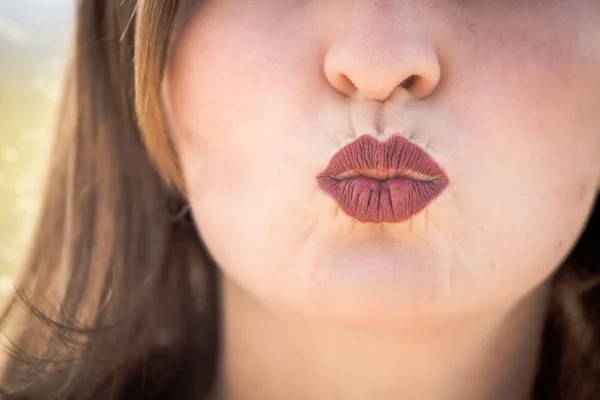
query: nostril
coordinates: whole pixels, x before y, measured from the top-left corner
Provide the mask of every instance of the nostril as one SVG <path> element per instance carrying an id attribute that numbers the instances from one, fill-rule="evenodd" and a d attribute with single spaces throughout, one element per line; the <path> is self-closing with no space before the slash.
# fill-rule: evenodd
<path id="1" fill-rule="evenodd" d="M 409 89 L 413 86 L 418 78 L 417 76 L 413 74 L 401 82 L 399 86 L 403 87 L 403 88 L 408 90 Z"/>

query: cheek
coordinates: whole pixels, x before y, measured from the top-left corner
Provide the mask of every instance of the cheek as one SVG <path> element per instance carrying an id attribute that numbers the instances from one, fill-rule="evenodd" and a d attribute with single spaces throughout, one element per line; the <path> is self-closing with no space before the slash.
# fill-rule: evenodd
<path id="1" fill-rule="evenodd" d="M 460 134 L 438 140 L 444 149 L 455 149 L 461 156 L 459 162 L 448 161 L 455 177 L 451 209 L 458 215 L 446 229 L 483 265 L 490 265 L 490 259 L 505 267 L 492 272 L 498 279 L 506 279 L 506 289 L 516 274 L 527 274 L 532 282 L 545 276 L 558 266 L 576 240 L 595 199 L 600 170 L 600 58 L 597 43 L 593 49 L 580 38 L 581 32 L 572 27 L 560 25 L 538 30 L 533 36 L 531 27 L 514 28 L 505 33 L 495 31 L 493 26 L 482 27 L 475 46 L 472 41 L 459 48 L 465 56 L 455 58 L 447 91 L 451 98 L 447 110 Z"/>
<path id="2" fill-rule="evenodd" d="M 300 34 L 293 33 L 297 26 L 286 22 L 284 14 L 277 19 L 268 13 L 279 12 L 275 6 L 268 10 L 222 16 L 211 14 L 220 21 L 217 26 L 208 21 L 191 21 L 189 29 L 180 37 L 169 61 L 165 78 L 165 96 L 169 101 L 175 139 L 196 221 L 207 246 L 218 263 L 228 273 L 234 274 L 239 282 L 266 291 L 280 286 L 264 284 L 277 278 L 279 266 L 301 263 L 302 248 L 308 235 L 317 223 L 321 207 L 315 203 L 315 195 L 318 191 L 315 178 L 321 167 L 315 160 L 315 144 L 308 139 L 319 132 L 313 119 L 306 121 L 307 96 L 302 95 L 314 82 L 307 78 L 308 63 L 316 60 L 316 56 L 306 57 L 309 46 Z M 287 24 L 287 44 L 277 35 L 269 34 L 266 27 L 275 24 Z M 289 50 L 291 39 L 299 44 Z M 269 23 L 261 24 L 261 18 L 270 19 Z M 280 276 L 277 281 L 281 283 L 286 279 Z M 261 266 L 256 268 L 246 268 L 250 265 Z"/>
<path id="3" fill-rule="evenodd" d="M 264 169 L 278 168 L 290 162 L 277 164 L 304 149 L 307 135 L 320 135 L 317 129 L 306 129 L 300 136 L 299 131 L 307 125 L 306 121 L 299 121 L 305 125 L 299 129 L 296 119 L 309 112 L 310 96 L 317 92 L 313 71 L 317 72 L 318 62 L 311 45 L 315 42 L 304 33 L 302 18 L 284 7 L 277 7 L 277 2 L 269 1 L 259 4 L 245 5 L 237 1 L 229 2 L 225 0 L 222 7 L 216 7 L 217 1 L 207 3 L 213 7 L 200 13 L 188 23 L 188 27 L 180 37 L 168 63 L 167 76 L 170 88 L 170 100 L 175 113 L 173 117 L 179 125 L 174 131 L 181 148 L 190 145 L 195 146 L 193 158 L 207 167 L 197 169 L 199 175 L 213 168 L 221 168 L 219 173 L 229 173 L 234 180 L 254 172 L 249 164 L 258 164 Z M 230 10 L 234 4 L 237 12 Z M 252 7 L 250 12 L 243 7 Z M 202 180 L 210 178 L 198 176 Z"/>

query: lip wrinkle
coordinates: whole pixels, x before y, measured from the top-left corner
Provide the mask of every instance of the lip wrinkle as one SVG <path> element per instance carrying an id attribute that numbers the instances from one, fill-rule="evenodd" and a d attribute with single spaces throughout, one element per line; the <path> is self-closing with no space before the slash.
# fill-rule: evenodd
<path id="1" fill-rule="evenodd" d="M 402 222 L 423 209 L 443 192 L 450 182 L 445 173 L 426 152 L 396 133 L 387 142 L 380 142 L 371 136 L 364 135 L 342 148 L 333 156 L 325 170 L 317 176 L 319 187 L 336 201 L 344 212 L 362 222 Z M 379 177 L 388 177 L 380 180 Z"/>

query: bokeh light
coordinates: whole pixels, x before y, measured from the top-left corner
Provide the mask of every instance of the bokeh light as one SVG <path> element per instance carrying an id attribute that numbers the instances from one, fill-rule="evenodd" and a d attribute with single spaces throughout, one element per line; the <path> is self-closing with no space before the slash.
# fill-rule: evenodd
<path id="1" fill-rule="evenodd" d="M 18 268 L 30 239 L 32 227 L 37 214 L 49 147 L 53 132 L 55 112 L 60 94 L 64 70 L 73 24 L 75 2 L 71 0 L 0 0 L 0 291 L 11 286 L 11 278 Z"/>

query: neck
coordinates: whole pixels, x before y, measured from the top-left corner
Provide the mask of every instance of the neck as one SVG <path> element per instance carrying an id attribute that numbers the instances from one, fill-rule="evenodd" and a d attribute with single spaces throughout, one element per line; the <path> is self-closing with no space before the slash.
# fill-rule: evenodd
<path id="1" fill-rule="evenodd" d="M 538 351 L 544 322 L 547 296 L 546 285 L 508 310 L 445 325 L 431 331 L 409 332 L 367 332 L 274 314 L 262 306 L 230 280 L 223 276 L 221 283 L 222 317 L 222 347 L 219 377 L 219 399 L 234 400 L 260 399 L 269 400 L 380 399 L 459 400 L 504 399 L 525 400 L 530 398 L 536 371 Z"/>

